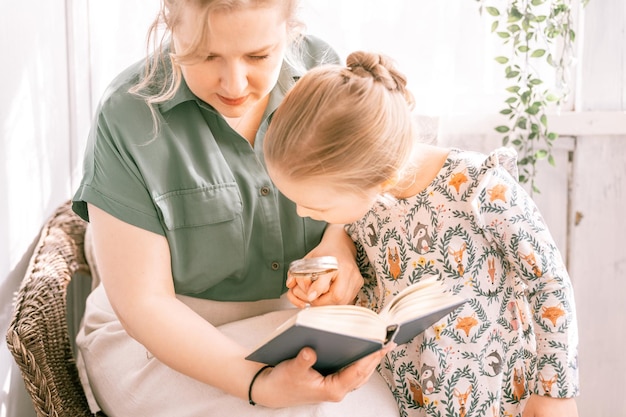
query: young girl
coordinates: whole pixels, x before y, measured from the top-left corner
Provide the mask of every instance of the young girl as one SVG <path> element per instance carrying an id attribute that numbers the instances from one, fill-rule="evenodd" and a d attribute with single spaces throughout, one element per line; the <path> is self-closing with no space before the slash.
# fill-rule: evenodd
<path id="1" fill-rule="evenodd" d="M 410 112 L 412 97 L 406 89 L 406 80 L 384 56 L 361 52 L 350 54 L 345 68 L 337 65 L 315 68 L 296 83 L 275 114 L 263 145 L 268 170 L 278 188 L 297 204 L 298 215 L 345 225 L 375 272 L 376 280 L 366 283 L 356 302 L 379 311 L 395 293 L 412 283 L 435 274 L 449 290 L 470 300 L 406 345 L 398 347 L 383 359 L 378 369 L 394 393 L 403 416 L 533 416 L 570 417 L 578 415 L 574 397 L 578 394 L 577 329 L 572 285 L 558 249 L 533 201 L 517 182 L 515 153 L 503 148 L 488 155 L 420 143 Z M 302 291 L 303 301 L 310 301 Z"/>

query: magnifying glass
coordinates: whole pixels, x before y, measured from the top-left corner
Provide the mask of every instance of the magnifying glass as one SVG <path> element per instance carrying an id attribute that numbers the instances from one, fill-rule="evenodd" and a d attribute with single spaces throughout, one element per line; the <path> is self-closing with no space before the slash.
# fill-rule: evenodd
<path id="1" fill-rule="evenodd" d="M 310 278 L 311 282 L 316 281 L 321 275 L 334 272 L 338 270 L 338 262 L 336 258 L 332 256 L 324 256 L 322 257 L 316 257 L 296 260 L 290 263 L 289 272 L 294 278 Z"/>

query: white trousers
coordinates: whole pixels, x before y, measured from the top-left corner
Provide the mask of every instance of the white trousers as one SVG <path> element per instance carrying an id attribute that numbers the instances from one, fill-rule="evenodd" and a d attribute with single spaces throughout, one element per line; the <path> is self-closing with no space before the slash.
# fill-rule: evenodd
<path id="1" fill-rule="evenodd" d="M 174 371 L 150 355 L 145 348 L 126 333 L 113 311 L 103 289 L 100 284 L 88 297 L 83 324 L 77 337 L 79 372 L 93 411 L 101 409 L 110 417 L 197 417 L 201 416 L 316 417 L 321 416 L 397 417 L 399 413 L 395 400 L 386 384 L 378 373 L 374 373 L 367 384 L 349 394 L 339 403 L 328 402 L 319 404 L 278 409 L 267 408 L 259 405 L 251 406 L 248 402 Z M 186 297 L 178 297 L 184 302 L 230 337 L 244 346 L 252 348 L 262 339 L 295 311 L 284 297 L 279 300 L 244 303 L 230 303 L 207 301 Z"/>

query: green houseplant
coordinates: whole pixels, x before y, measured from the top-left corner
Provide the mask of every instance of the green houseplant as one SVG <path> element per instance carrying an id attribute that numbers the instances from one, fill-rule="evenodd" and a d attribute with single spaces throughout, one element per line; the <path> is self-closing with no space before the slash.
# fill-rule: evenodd
<path id="1" fill-rule="evenodd" d="M 548 116 L 551 107 L 558 108 L 570 95 L 570 83 L 569 76 L 573 58 L 575 32 L 571 0 L 477 0 L 480 12 L 492 19 L 491 30 L 505 45 L 506 54 L 499 55 L 494 59 L 504 67 L 504 76 L 510 83 L 506 88 L 505 107 L 499 112 L 506 117 L 507 122 L 497 125 L 494 129 L 503 135 L 502 141 L 503 145 L 512 145 L 518 151 L 519 182 L 529 184 L 532 192 L 540 192 L 535 182 L 538 162 L 546 159 L 550 165 L 555 165 L 552 148 L 558 135 L 549 129 Z M 554 76 L 554 83 L 546 83 L 547 77 Z M 581 0 L 583 6 L 587 1 Z"/>

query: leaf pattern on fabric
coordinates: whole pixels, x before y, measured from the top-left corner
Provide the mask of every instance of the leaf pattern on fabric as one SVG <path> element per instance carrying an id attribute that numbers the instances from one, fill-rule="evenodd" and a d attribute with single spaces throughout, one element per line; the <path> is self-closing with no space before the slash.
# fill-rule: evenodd
<path id="1" fill-rule="evenodd" d="M 572 285 L 561 256 L 538 209 L 528 194 L 517 182 L 517 168 L 515 151 L 501 147 L 488 155 L 453 148 L 436 179 L 421 193 L 390 206 L 376 205 L 360 220 L 345 227 L 357 245 L 365 283 L 357 300 L 359 304 L 379 311 L 393 295 L 408 285 L 430 276 L 437 276 L 447 289 L 470 300 L 407 344 L 397 348 L 382 361 L 379 370 L 396 397 L 402 416 L 450 416 L 467 415 L 496 416 L 521 416 L 523 405 L 532 392 L 561 398 L 578 395 L 577 328 Z"/>

